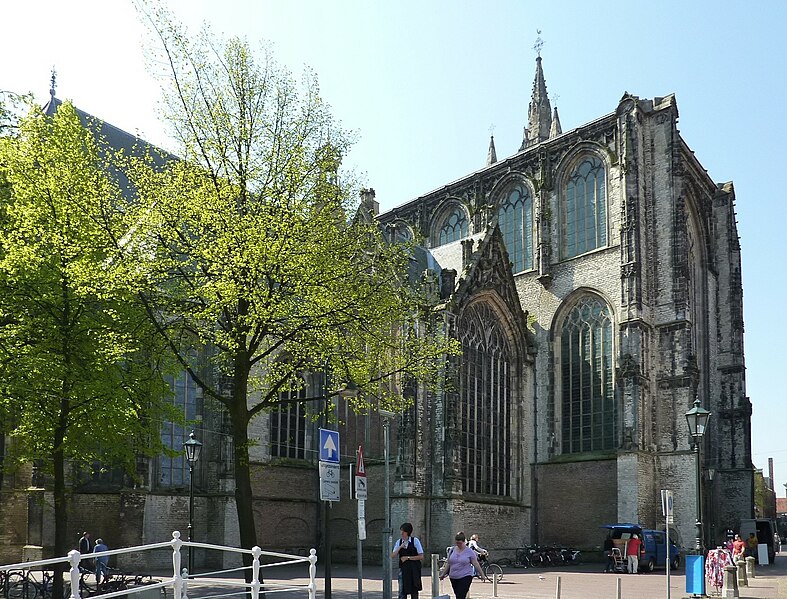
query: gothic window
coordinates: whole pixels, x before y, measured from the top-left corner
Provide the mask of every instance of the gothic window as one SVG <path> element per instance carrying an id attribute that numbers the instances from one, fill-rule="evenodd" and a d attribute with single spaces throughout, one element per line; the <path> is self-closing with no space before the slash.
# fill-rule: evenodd
<path id="1" fill-rule="evenodd" d="M 410 228 L 405 224 L 401 222 L 397 222 L 393 227 L 392 236 L 392 241 L 395 243 L 404 243 L 409 242 L 413 240 L 413 234 Z"/>
<path id="2" fill-rule="evenodd" d="M 442 245 L 462 239 L 468 235 L 468 220 L 466 215 L 461 206 L 455 205 L 449 212 L 444 215 L 437 233 L 437 246 Z"/>
<path id="3" fill-rule="evenodd" d="M 512 357 L 510 348 L 497 316 L 486 304 L 477 304 L 467 309 L 460 322 L 462 353 L 459 376 L 459 401 L 461 413 L 461 427 L 460 444 L 463 491 L 501 496 L 510 496 L 511 462 L 511 417 Z"/>
<path id="4" fill-rule="evenodd" d="M 188 464 L 183 453 L 183 445 L 192 429 L 189 425 L 185 426 L 170 422 L 166 422 L 162 427 L 161 438 L 163 445 L 168 449 L 181 454 L 174 457 L 166 455 L 158 456 L 158 487 L 181 487 L 189 484 L 188 473 Z M 173 392 L 173 401 L 178 410 L 182 413 L 187 422 L 195 422 L 201 418 L 201 391 L 188 373 L 185 370 L 170 380 L 170 385 Z"/>
<path id="5" fill-rule="evenodd" d="M 530 193 L 523 184 L 517 184 L 507 192 L 498 210 L 498 222 L 505 241 L 507 251 L 515 273 L 533 269 L 533 202 Z"/>
<path id="6" fill-rule="evenodd" d="M 306 400 L 308 389 L 305 384 L 301 388 L 283 392 L 279 395 L 281 402 L 277 409 L 270 413 L 270 457 L 305 459 L 307 431 L 309 422 L 306 416 L 304 403 L 293 403 L 293 400 Z"/>
<path id="7" fill-rule="evenodd" d="M 562 249 L 563 258 L 570 258 L 603 246 L 607 243 L 606 233 L 607 229 L 605 181 L 605 171 L 602 163 L 598 158 L 590 156 L 581 161 L 569 176 L 562 205 L 562 222 L 563 226 Z"/>
<path id="8" fill-rule="evenodd" d="M 570 311 L 564 320 L 560 334 L 560 373 L 562 401 L 562 452 L 567 453 L 612 449 L 616 447 L 618 419 L 613 382 L 613 349 L 612 344 L 613 326 L 607 307 L 596 298 L 586 297 L 577 303 Z"/>

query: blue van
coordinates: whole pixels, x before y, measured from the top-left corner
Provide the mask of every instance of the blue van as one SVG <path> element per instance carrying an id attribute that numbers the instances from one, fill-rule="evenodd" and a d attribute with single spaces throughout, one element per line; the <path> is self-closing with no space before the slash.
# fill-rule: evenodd
<path id="1" fill-rule="evenodd" d="M 600 526 L 602 528 L 610 530 L 613 541 L 616 545 L 624 544 L 633 534 L 637 534 L 639 538 L 643 540 L 639 563 L 639 570 L 652 572 L 657 567 L 665 567 L 667 559 L 666 532 L 651 529 L 647 529 L 638 524 L 628 523 L 617 523 Z M 680 564 L 680 558 L 681 548 L 670 538 L 669 561 L 672 569 L 677 569 Z"/>

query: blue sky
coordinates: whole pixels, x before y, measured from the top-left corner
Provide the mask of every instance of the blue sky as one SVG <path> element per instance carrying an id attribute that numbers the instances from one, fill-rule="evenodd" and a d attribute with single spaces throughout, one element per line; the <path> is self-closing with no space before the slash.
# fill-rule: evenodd
<path id="1" fill-rule="evenodd" d="M 782 227 L 787 221 L 787 204 L 776 190 L 787 161 L 787 120 L 782 102 L 787 96 L 787 49 L 783 29 L 787 19 L 787 3 L 776 1 L 747 2 L 666 0 L 656 3 L 625 1 L 427 1 L 171 0 L 172 10 L 190 27 L 208 21 L 216 32 L 272 42 L 278 59 L 297 73 L 306 64 L 318 73 L 323 94 L 343 126 L 356 132 L 359 139 L 347 161 L 376 192 L 383 209 L 391 208 L 484 166 L 491 127 L 500 159 L 519 149 L 533 79 L 536 30 L 541 29 L 543 64 L 550 96 L 556 99 L 564 132 L 613 111 L 625 91 L 646 98 L 676 93 L 682 135 L 715 182 L 734 181 L 744 266 L 747 390 L 754 406 L 752 428 L 755 465 L 767 469 L 767 457 L 774 457 L 777 494 L 784 498 L 787 479 L 787 411 L 778 338 L 787 331 L 787 310 L 780 308 L 786 289 Z M 142 30 L 130 0 L 8 2 L 0 11 L 4 21 L 0 45 L 0 89 L 34 92 L 43 101 L 46 97 L 52 65 L 58 70 L 58 97 L 72 99 L 79 107 L 122 128 L 166 146 L 163 128 L 155 118 L 158 91 L 146 72 L 141 48 Z"/>

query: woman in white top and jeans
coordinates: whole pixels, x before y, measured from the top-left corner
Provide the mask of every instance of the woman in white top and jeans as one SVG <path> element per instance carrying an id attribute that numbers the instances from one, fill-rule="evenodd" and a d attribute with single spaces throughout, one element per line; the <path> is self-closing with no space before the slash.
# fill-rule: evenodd
<path id="1" fill-rule="evenodd" d="M 449 576 L 456 599 L 466 599 L 473 577 L 473 567 L 483 576 L 483 571 L 478 561 L 476 552 L 466 544 L 466 538 L 463 532 L 458 532 L 455 536 L 455 546 L 449 552 L 446 564 L 440 574 L 441 580 Z"/>

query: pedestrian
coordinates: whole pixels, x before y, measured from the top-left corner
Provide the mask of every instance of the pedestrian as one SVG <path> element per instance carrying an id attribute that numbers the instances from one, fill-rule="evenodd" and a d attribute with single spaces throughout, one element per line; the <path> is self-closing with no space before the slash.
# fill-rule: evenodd
<path id="1" fill-rule="evenodd" d="M 483 579 L 487 579 L 478 561 L 476 552 L 466 544 L 466 538 L 464 532 L 459 531 L 455 536 L 455 546 L 450 549 L 448 554 L 448 558 L 444 567 L 440 573 L 441 580 L 448 576 L 450 580 L 456 599 L 466 599 L 473 579 L 473 567 L 478 572 Z"/>
<path id="2" fill-rule="evenodd" d="M 641 542 L 637 534 L 633 534 L 626 546 L 626 550 L 628 570 L 629 573 L 638 574 L 638 565 L 640 552 Z"/>
<path id="3" fill-rule="evenodd" d="M 758 537 L 752 532 L 749 537 L 746 543 L 746 547 L 745 554 L 746 557 L 755 557 L 757 553 L 757 547 L 759 543 Z"/>
<path id="4" fill-rule="evenodd" d="M 399 569 L 398 577 L 399 587 L 399 599 L 405 599 L 409 595 L 414 599 L 418 599 L 418 593 L 422 590 L 421 569 L 424 553 L 420 540 L 412 535 L 413 527 L 411 523 L 405 522 L 400 527 L 401 536 L 393 546 L 392 557 L 398 557 Z"/>
<path id="5" fill-rule="evenodd" d="M 733 541 L 732 555 L 732 559 L 734 563 L 743 558 L 745 549 L 745 542 L 741 539 L 740 535 L 736 534 Z"/>
<path id="6" fill-rule="evenodd" d="M 604 542 L 603 549 L 606 560 L 605 573 L 614 572 L 615 568 L 613 553 L 614 544 L 611 531 L 607 536 Z"/>
<path id="7" fill-rule="evenodd" d="M 91 534 L 85 530 L 78 542 L 78 547 L 79 551 L 82 556 L 92 553 L 93 549 L 93 545 L 91 539 Z M 79 566 L 90 571 L 94 570 L 93 560 L 83 558 Z"/>
<path id="8" fill-rule="evenodd" d="M 108 573 L 108 566 L 109 556 L 100 556 L 95 559 L 95 573 L 97 586 L 101 585 L 102 575 L 105 581 L 106 581 Z M 104 542 L 102 538 L 97 538 L 95 546 L 92 553 L 104 552 L 110 550 Z"/>

